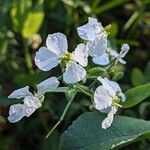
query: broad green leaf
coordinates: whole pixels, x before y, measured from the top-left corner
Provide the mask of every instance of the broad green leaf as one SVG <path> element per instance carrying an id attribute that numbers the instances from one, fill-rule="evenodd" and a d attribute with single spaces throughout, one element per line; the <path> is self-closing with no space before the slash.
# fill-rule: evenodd
<path id="1" fill-rule="evenodd" d="M 30 12 L 27 17 L 24 23 L 23 30 L 22 29 L 22 34 L 24 38 L 28 38 L 32 36 L 33 35 L 38 32 L 39 28 L 40 28 L 44 18 L 44 13 L 41 11 L 32 11 L 34 12 Z"/>
<path id="2" fill-rule="evenodd" d="M 150 138 L 150 122 L 138 119 L 122 116 L 115 116 L 114 120 L 111 127 L 105 130 L 101 128 L 101 123 L 106 116 L 105 114 L 102 114 L 98 112 L 88 112 L 81 115 L 69 128 L 66 132 L 62 134 L 60 144 L 60 150 L 108 150 L 116 148 L 120 148 L 142 139 L 149 138 Z"/>
<path id="3" fill-rule="evenodd" d="M 138 68 L 134 68 L 131 75 L 131 81 L 133 86 L 137 86 L 143 84 L 144 82 L 144 76 L 143 72 L 139 69 Z"/>
<path id="4" fill-rule="evenodd" d="M 139 86 L 136 87 L 131 89 L 126 92 L 125 93 L 126 97 L 126 101 L 123 103 L 122 104 L 122 105 L 124 108 L 131 107 L 139 103 L 144 100 L 148 97 L 150 96 L 150 83 L 149 83 Z"/>

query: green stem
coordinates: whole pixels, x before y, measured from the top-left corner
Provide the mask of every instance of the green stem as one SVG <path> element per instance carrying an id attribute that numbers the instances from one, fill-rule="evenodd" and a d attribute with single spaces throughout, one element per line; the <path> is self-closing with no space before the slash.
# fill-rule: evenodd
<path id="1" fill-rule="evenodd" d="M 28 69 L 29 69 L 29 70 L 31 74 L 33 70 L 31 69 L 33 68 L 31 56 L 28 48 L 27 42 L 24 38 L 23 42 L 24 46 L 23 44 L 24 47 L 25 57 L 26 64 Z"/>
<path id="2" fill-rule="evenodd" d="M 80 85 L 81 84 L 76 84 L 76 88 L 84 94 L 90 97 L 93 97 L 93 95 L 87 91 L 84 90 Z"/>
<path id="3" fill-rule="evenodd" d="M 31 57 L 28 49 L 26 49 L 25 52 L 25 58 L 27 66 L 30 71 L 32 70 L 32 66 Z"/>
<path id="4" fill-rule="evenodd" d="M 130 27 L 138 17 L 140 15 L 139 12 L 140 11 L 135 11 L 130 18 L 126 23 L 123 28 L 124 30 L 128 30 Z"/>
<path id="5" fill-rule="evenodd" d="M 87 79 L 95 79 L 99 76 L 93 76 L 87 75 Z"/>
<path id="6" fill-rule="evenodd" d="M 48 133 L 46 136 L 47 139 L 52 133 L 60 124 L 63 120 L 71 104 L 73 100 L 72 98 L 71 101 L 70 99 L 64 110 L 59 120 Z"/>
<path id="7" fill-rule="evenodd" d="M 111 65 L 106 68 L 106 71 L 108 75 L 109 73 L 109 72 L 113 66 L 115 66 L 118 62 L 118 58 L 114 59 Z"/>
<path id="8" fill-rule="evenodd" d="M 95 79 L 89 86 L 90 90 L 97 82 L 97 78 L 95 78 Z"/>
<path id="9" fill-rule="evenodd" d="M 62 78 L 62 75 L 56 78 L 59 80 L 63 79 Z"/>

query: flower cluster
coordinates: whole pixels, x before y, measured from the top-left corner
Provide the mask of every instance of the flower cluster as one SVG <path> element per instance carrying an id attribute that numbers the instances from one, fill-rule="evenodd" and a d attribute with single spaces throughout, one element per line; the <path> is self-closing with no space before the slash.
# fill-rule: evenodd
<path id="1" fill-rule="evenodd" d="M 16 90 L 10 94 L 8 98 L 13 99 L 19 99 L 24 98 L 23 101 L 25 103 L 21 104 L 15 104 L 10 107 L 9 111 L 9 115 L 8 120 L 12 123 L 18 122 L 20 120 L 25 116 L 28 117 L 33 113 L 34 113 L 36 109 L 40 108 L 44 99 L 44 94 L 49 91 L 53 89 L 55 89 L 59 86 L 59 82 L 56 77 L 52 77 L 50 78 L 49 78 L 37 85 L 37 93 L 31 94 L 33 93 L 29 92 L 29 86 L 24 87 L 17 90 Z"/>
<path id="2" fill-rule="evenodd" d="M 97 21 L 97 19 L 89 17 L 88 23 L 77 28 L 78 35 L 84 41 L 78 45 L 73 52 L 68 52 L 68 44 L 66 36 L 64 34 L 60 33 L 49 34 L 46 40 L 46 46 L 42 47 L 36 52 L 35 59 L 35 63 L 37 67 L 43 71 L 49 71 L 55 67 L 60 64 L 62 72 L 63 84 L 76 84 L 87 77 L 86 67 L 88 64 L 88 56 L 92 57 L 93 63 L 99 65 L 105 69 L 112 66 L 117 64 L 118 62 L 123 64 L 127 63 L 123 59 L 129 50 L 128 44 L 123 44 L 119 53 L 114 50 L 108 46 L 108 38 L 107 27 L 104 28 L 101 23 Z M 29 87 L 27 86 L 23 88 L 14 91 L 8 98 L 18 98 L 16 99 L 24 98 L 23 104 L 15 104 L 10 107 L 8 120 L 13 123 L 18 121 L 24 117 L 24 116 L 28 117 L 37 109 L 42 106 L 42 103 L 44 99 L 44 94 L 52 89 L 56 89 L 59 85 L 59 81 L 56 77 L 52 77 L 37 85 L 37 93 L 33 94 L 29 92 Z M 110 126 L 113 121 L 114 115 L 117 111 L 118 107 L 122 107 L 119 103 L 125 101 L 125 96 L 122 92 L 120 86 L 116 82 L 109 79 L 103 76 L 103 77 L 99 76 L 97 79 L 102 85 L 98 86 L 94 92 L 92 97 L 93 99 L 93 106 L 98 110 L 104 113 L 107 113 L 108 115 L 102 123 L 102 128 L 106 129 Z"/>

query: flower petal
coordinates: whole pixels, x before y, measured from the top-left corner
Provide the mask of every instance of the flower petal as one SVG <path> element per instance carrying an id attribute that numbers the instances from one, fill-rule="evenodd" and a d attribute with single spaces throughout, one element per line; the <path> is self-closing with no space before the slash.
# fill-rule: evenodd
<path id="1" fill-rule="evenodd" d="M 107 78 L 98 77 L 97 79 L 101 82 L 103 86 L 108 92 L 111 96 L 112 98 L 115 97 L 116 93 L 116 91 L 111 85 L 111 83 L 108 79 L 107 81 Z"/>
<path id="2" fill-rule="evenodd" d="M 8 118 L 9 122 L 13 123 L 17 122 L 22 119 L 25 115 L 24 111 L 25 113 L 25 109 L 24 105 L 20 104 L 15 104 L 11 106 L 9 110 L 9 117 Z"/>
<path id="3" fill-rule="evenodd" d="M 93 57 L 92 61 L 96 64 L 101 65 L 105 65 L 109 64 L 110 60 L 109 62 L 109 57 L 107 53 L 102 54 L 104 55 Z"/>
<path id="4" fill-rule="evenodd" d="M 31 95 L 33 94 L 29 92 L 29 86 L 25 86 L 25 87 L 18 89 L 12 92 L 8 97 L 9 98 L 14 99 L 14 98 L 18 99 L 23 98 L 27 96 Z"/>
<path id="5" fill-rule="evenodd" d="M 126 97 L 124 93 L 120 92 L 119 95 L 121 99 L 122 102 L 125 102 L 126 101 Z"/>
<path id="6" fill-rule="evenodd" d="M 114 56 L 116 59 L 119 55 L 120 54 L 116 52 L 118 51 L 113 50 L 109 50 L 111 56 Z"/>
<path id="7" fill-rule="evenodd" d="M 122 64 L 126 64 L 126 61 L 120 58 L 118 61 Z"/>
<path id="8" fill-rule="evenodd" d="M 107 48 L 107 35 L 105 34 L 101 34 L 100 36 L 96 36 L 98 37 L 92 42 L 88 42 L 87 45 L 90 57 L 91 56 L 92 57 L 99 56 L 103 55 Z"/>
<path id="9" fill-rule="evenodd" d="M 37 91 L 38 95 L 44 95 L 44 94 L 52 89 L 56 89 L 59 85 L 60 83 L 57 79 L 56 77 L 51 77 L 45 80 L 39 84 L 37 85 L 38 93 Z"/>
<path id="10" fill-rule="evenodd" d="M 65 35 L 61 33 L 57 32 L 59 33 L 49 34 L 46 40 L 46 44 L 48 48 L 51 52 L 55 53 L 59 56 L 57 57 L 61 57 L 65 52 L 66 54 L 68 47 L 67 39 Z"/>
<path id="11" fill-rule="evenodd" d="M 114 114 L 117 112 L 117 108 L 116 107 L 112 107 L 111 110 L 107 116 L 103 121 L 102 124 L 102 128 L 105 129 L 106 129 L 111 126 L 112 123 L 114 118 Z"/>
<path id="12" fill-rule="evenodd" d="M 42 105 L 39 100 L 39 99 L 33 96 L 29 96 L 25 97 L 26 98 L 22 101 L 24 101 L 24 104 L 23 104 L 25 108 L 25 116 L 28 117 L 33 113 L 35 112 L 35 110 L 42 106 Z"/>
<path id="13" fill-rule="evenodd" d="M 117 92 L 119 91 L 120 93 L 121 89 L 118 83 L 114 81 L 109 80 L 108 78 L 104 78 L 105 81 Z"/>
<path id="14" fill-rule="evenodd" d="M 64 82 L 68 83 L 69 84 L 77 83 L 78 82 L 82 80 L 86 77 L 86 72 L 84 68 L 75 62 L 70 62 L 72 63 L 68 63 L 66 69 L 65 73 L 63 74 L 63 78 Z"/>
<path id="15" fill-rule="evenodd" d="M 130 48 L 128 44 L 124 43 L 121 47 L 120 58 L 126 57 L 125 56 L 128 52 Z"/>
<path id="16" fill-rule="evenodd" d="M 35 59 L 35 63 L 38 67 L 40 69 L 44 71 L 48 71 L 57 66 L 60 62 L 59 58 L 58 58 L 57 54 L 54 53 L 50 51 L 50 50 L 45 47 L 41 47 L 37 53 L 36 51 L 36 55 L 34 61 Z"/>
<path id="17" fill-rule="evenodd" d="M 84 67 L 86 67 L 88 63 L 88 51 L 85 45 L 86 44 L 79 44 L 73 53 L 73 57 L 74 61 L 78 62 L 78 63 Z"/>
<path id="18" fill-rule="evenodd" d="M 113 99 L 112 98 L 109 94 L 109 92 L 102 86 L 100 86 L 95 90 L 94 95 L 94 106 L 96 109 L 102 111 L 103 113 L 105 108 L 106 109 L 110 107 L 112 103 Z"/>
<path id="19" fill-rule="evenodd" d="M 25 105 L 29 107 L 33 107 L 37 109 L 38 108 L 42 106 L 42 105 L 40 101 L 37 97 L 31 96 L 27 96 L 27 98 L 26 96 L 24 100 L 23 100 Z"/>
<path id="20" fill-rule="evenodd" d="M 114 81 L 109 80 L 108 78 L 104 78 L 98 77 L 98 79 L 102 84 L 107 91 L 108 89 L 108 91 L 113 98 L 114 96 L 115 98 L 116 94 L 120 97 L 122 102 L 125 102 L 126 98 L 124 94 L 123 94 L 121 89 L 118 83 Z"/>
<path id="21" fill-rule="evenodd" d="M 101 31 L 102 33 L 103 28 L 101 24 L 101 23 L 98 22 L 97 19 L 91 18 L 89 16 L 88 21 L 88 23 L 84 25 L 77 28 L 78 36 L 79 34 L 80 38 L 85 39 L 83 40 L 93 41 L 95 40 L 98 34 L 100 34 Z"/>

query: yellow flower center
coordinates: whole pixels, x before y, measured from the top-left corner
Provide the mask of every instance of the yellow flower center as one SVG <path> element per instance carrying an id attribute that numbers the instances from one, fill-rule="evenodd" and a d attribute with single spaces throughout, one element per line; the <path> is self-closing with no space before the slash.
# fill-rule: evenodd
<path id="1" fill-rule="evenodd" d="M 121 107 L 123 106 L 119 104 L 120 102 L 120 100 L 116 97 L 117 98 L 113 99 L 112 104 L 114 106 Z"/>
<path id="2" fill-rule="evenodd" d="M 41 104 L 44 100 L 44 95 L 39 95 L 34 91 L 33 95 L 40 100 Z"/>
<path id="3" fill-rule="evenodd" d="M 64 64 L 65 64 L 72 60 L 72 53 L 65 53 L 61 58 L 61 63 Z"/>

